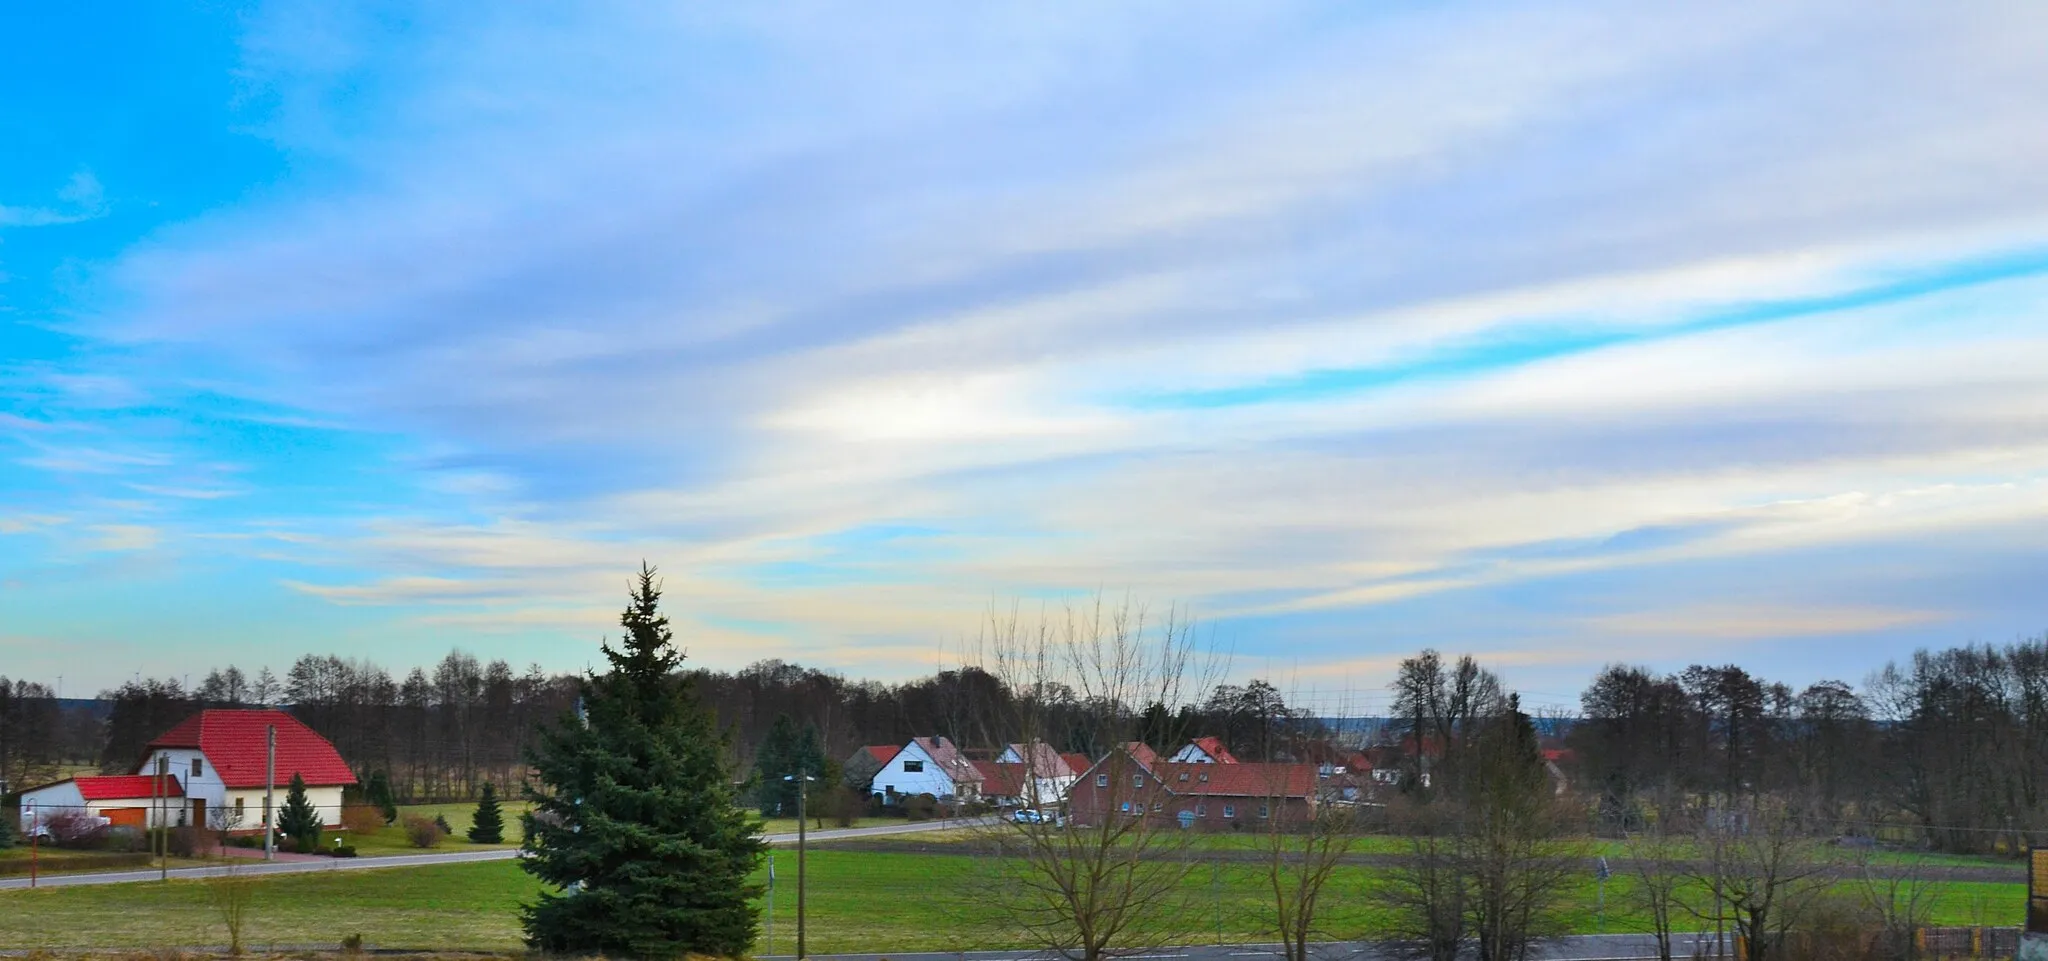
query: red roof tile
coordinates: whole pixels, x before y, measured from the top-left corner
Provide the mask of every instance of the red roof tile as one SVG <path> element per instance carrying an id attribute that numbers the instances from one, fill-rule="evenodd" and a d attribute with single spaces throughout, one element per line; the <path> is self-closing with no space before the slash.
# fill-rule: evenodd
<path id="1" fill-rule="evenodd" d="M 287 784 L 296 772 L 311 786 L 351 785 L 357 782 L 351 770 L 327 740 L 284 711 L 212 709 L 197 713 L 149 743 L 149 748 L 198 748 L 228 788 L 264 787 L 266 764 L 266 729 L 274 724 L 277 732 L 276 763 L 277 784 Z"/>
<path id="2" fill-rule="evenodd" d="M 1195 738 L 1192 743 L 1216 763 L 1231 764 L 1238 763 L 1237 759 L 1228 751 L 1219 738 L 1212 736 Z"/>
<path id="3" fill-rule="evenodd" d="M 872 745 L 861 748 L 880 764 L 887 765 L 902 750 L 901 746 L 895 745 Z"/>
<path id="4" fill-rule="evenodd" d="M 1021 797 L 1031 793 L 1025 789 L 1026 777 L 1025 765 L 1021 764 L 977 760 L 970 762 L 982 777 L 982 794 L 994 797 Z"/>
<path id="5" fill-rule="evenodd" d="M 156 779 L 150 775 L 84 776 L 73 778 L 83 799 L 89 801 L 128 799 L 148 799 L 157 795 Z M 184 797 L 183 789 L 176 776 L 166 776 L 164 785 L 169 797 Z"/>
<path id="6" fill-rule="evenodd" d="M 1209 763 L 1161 763 L 1148 766 L 1164 787 L 1176 794 L 1254 797 L 1307 797 L 1315 794 L 1319 778 L 1316 765 L 1303 764 L 1253 763 L 1213 764 Z"/>
<path id="7" fill-rule="evenodd" d="M 1067 753 L 1060 756 L 1066 764 L 1071 774 L 1077 776 L 1083 773 L 1093 766 L 1093 762 L 1084 753 Z"/>

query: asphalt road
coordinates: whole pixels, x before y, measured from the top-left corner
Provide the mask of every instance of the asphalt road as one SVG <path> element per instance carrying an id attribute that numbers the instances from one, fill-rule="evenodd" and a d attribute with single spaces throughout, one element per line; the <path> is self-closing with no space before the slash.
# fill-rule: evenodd
<path id="1" fill-rule="evenodd" d="M 516 859 L 520 853 L 516 848 L 481 851 L 461 851 L 350 858 L 331 858 L 315 861 L 289 862 L 237 861 L 231 865 L 173 869 L 168 872 L 169 879 L 200 879 L 233 873 L 248 876 L 334 871 L 388 869 Z M 877 837 L 959 828 L 973 822 L 955 820 L 902 823 L 863 828 L 827 829 L 809 832 L 809 839 L 820 842 L 842 839 Z M 159 870 L 147 870 L 46 875 L 37 880 L 36 887 L 43 888 L 156 881 L 164 876 Z M 0 879 L 0 890 L 22 889 L 31 886 L 28 877 Z M 770 845 L 787 846 L 797 843 L 797 833 L 767 835 Z"/>
<path id="2" fill-rule="evenodd" d="M 1628 961 L 1658 957 L 1653 937 L 1641 934 L 1574 935 L 1531 947 L 1531 961 Z M 1285 957 L 1278 944 L 1241 944 L 1237 945 L 1194 945 L 1119 955 L 1119 961 L 1236 961 Z M 809 955 L 816 961 L 1061 961 L 1061 956 L 1050 952 L 1015 951 L 897 952 L 870 954 Z M 1312 961 L 1395 961 L 1402 956 L 1385 944 L 1370 942 L 1323 942 L 1310 945 L 1309 953 Z M 1693 957 L 1696 938 L 1706 957 L 1713 957 L 1714 935 L 1674 935 L 1673 957 Z M 764 961 L 788 956 L 762 956 Z M 1732 942 L 1725 953 L 1732 955 Z"/>

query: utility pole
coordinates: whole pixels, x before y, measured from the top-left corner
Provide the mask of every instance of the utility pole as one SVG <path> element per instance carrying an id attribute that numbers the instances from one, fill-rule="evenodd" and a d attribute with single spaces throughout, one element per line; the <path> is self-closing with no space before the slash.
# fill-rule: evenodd
<path id="1" fill-rule="evenodd" d="M 169 787 L 169 759 L 167 753 L 159 753 L 156 758 L 157 788 L 159 800 L 159 814 L 157 831 L 160 872 L 160 881 L 167 881 Z"/>
<path id="2" fill-rule="evenodd" d="M 807 782 L 813 778 L 800 772 L 795 775 L 785 776 L 785 780 L 794 780 L 798 788 L 798 849 L 796 958 L 800 961 L 807 957 L 806 926 L 806 888 L 805 879 L 807 836 Z"/>
<path id="3" fill-rule="evenodd" d="M 276 779 L 275 751 L 276 743 L 276 729 L 274 724 L 266 728 L 266 770 L 263 821 L 265 837 L 265 861 L 274 861 L 275 846 L 274 815 L 274 787 Z"/>

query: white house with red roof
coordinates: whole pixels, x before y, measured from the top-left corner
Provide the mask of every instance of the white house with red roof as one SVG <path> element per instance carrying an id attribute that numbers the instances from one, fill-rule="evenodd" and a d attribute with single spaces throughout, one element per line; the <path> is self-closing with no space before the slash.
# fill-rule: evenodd
<path id="1" fill-rule="evenodd" d="M 940 799 L 975 800 L 981 795 L 982 774 L 959 750 L 955 744 L 943 736 L 914 738 L 877 771 L 870 783 L 870 792 L 883 796 L 885 803 L 895 803 L 898 798 L 928 794 Z"/>
<path id="2" fill-rule="evenodd" d="M 1229 764 L 1238 763 L 1236 758 L 1230 753 L 1218 737 L 1209 736 L 1194 739 L 1184 746 L 1169 759 L 1170 763 L 1206 763 Z"/>
<path id="3" fill-rule="evenodd" d="M 21 792 L 21 817 L 24 831 L 31 831 L 38 825 L 47 825 L 61 815 L 74 812 L 105 820 L 106 824 L 138 828 L 181 823 L 181 814 L 188 810 L 182 784 L 176 777 L 167 777 L 160 783 L 153 777 L 142 775 L 77 777 Z"/>
<path id="4" fill-rule="evenodd" d="M 208 709 L 197 713 L 151 741 L 132 775 L 78 777 L 22 792 L 24 819 L 31 803 L 42 820 L 59 810 L 79 808 L 117 824 L 185 824 L 257 831 L 267 822 L 264 806 L 268 730 L 276 729 L 275 803 L 282 807 L 285 791 L 295 774 L 305 781 L 308 799 L 327 826 L 340 825 L 343 789 L 357 780 L 332 744 L 286 712 L 269 709 Z M 153 801 L 159 760 L 167 766 L 170 802 Z"/>

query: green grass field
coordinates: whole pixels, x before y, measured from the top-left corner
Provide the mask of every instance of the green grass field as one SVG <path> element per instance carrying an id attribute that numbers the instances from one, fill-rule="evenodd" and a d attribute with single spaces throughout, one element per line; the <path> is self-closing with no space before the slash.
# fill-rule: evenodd
<path id="1" fill-rule="evenodd" d="M 249 940 L 255 945 L 330 945 L 359 932 L 371 948 L 509 950 L 519 947 L 518 905 L 536 894 L 539 886 L 512 863 L 494 863 L 294 875 L 256 881 Z M 810 947 L 817 952 L 939 950 L 1016 945 L 1019 937 L 999 924 L 988 906 L 989 885 L 999 882 L 987 858 L 813 850 L 808 863 Z M 202 881 L 0 892 L 0 949 L 141 948 L 224 944 L 225 937 Z M 1190 941 L 1268 939 L 1260 919 L 1264 903 L 1253 867 L 1220 863 L 1216 868 L 1198 867 L 1185 882 L 1194 913 L 1180 925 Z M 2013 925 L 2022 918 L 2023 884 L 1956 882 L 1945 887 L 1936 911 L 1937 923 Z M 1326 926 L 1334 938 L 1375 930 L 1378 907 L 1365 895 L 1371 868 L 1345 867 L 1328 888 Z M 1629 886 L 1619 877 L 1607 885 L 1608 914 L 1595 917 L 1595 883 L 1588 877 L 1575 893 L 1574 926 L 1583 932 L 1642 930 L 1641 922 L 1623 909 Z M 780 890 L 776 895 L 774 941 L 757 945 L 758 953 L 789 953 L 793 944 L 795 853 L 782 848 L 774 853 Z"/>

